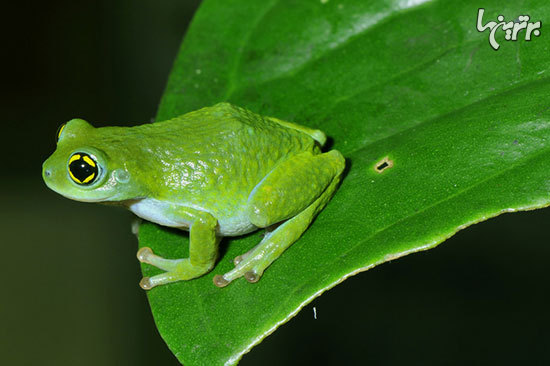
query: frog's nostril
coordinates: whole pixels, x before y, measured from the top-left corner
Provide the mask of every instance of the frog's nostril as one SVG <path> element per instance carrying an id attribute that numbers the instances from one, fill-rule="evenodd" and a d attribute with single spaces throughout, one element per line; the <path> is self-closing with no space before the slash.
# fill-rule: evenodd
<path id="1" fill-rule="evenodd" d="M 51 175 L 51 171 L 48 169 L 47 168 L 44 172 L 44 174 L 46 177 L 50 177 Z"/>

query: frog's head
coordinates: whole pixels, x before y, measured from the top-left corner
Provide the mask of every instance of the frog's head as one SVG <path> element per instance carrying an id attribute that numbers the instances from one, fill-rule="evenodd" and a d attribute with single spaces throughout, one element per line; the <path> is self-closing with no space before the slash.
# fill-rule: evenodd
<path id="1" fill-rule="evenodd" d="M 42 173 L 44 181 L 49 188 L 66 197 L 77 201 L 92 202 L 120 201 L 137 197 L 135 184 L 132 184 L 130 174 L 116 152 L 116 146 L 112 146 L 112 141 L 105 141 L 104 134 L 96 132 L 102 129 L 96 129 L 87 122 L 81 119 L 73 119 L 60 127 L 57 133 L 57 149 L 44 163 Z"/>

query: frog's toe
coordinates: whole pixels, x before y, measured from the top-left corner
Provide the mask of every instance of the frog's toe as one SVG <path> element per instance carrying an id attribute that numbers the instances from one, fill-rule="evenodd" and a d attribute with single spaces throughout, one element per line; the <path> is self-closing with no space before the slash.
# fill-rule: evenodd
<path id="1" fill-rule="evenodd" d="M 154 285 L 151 280 L 150 277 L 143 277 L 139 284 L 141 288 L 145 290 L 149 290 L 153 288 L 154 286 Z"/>
<path id="2" fill-rule="evenodd" d="M 147 247 L 143 247 L 138 250 L 137 255 L 138 260 L 143 263 L 150 263 L 150 260 L 151 258 L 154 254 L 151 248 Z"/>
<path id="3" fill-rule="evenodd" d="M 220 275 L 215 275 L 217 276 L 214 276 L 213 281 L 216 286 L 221 288 L 226 286 L 231 282 L 227 280 L 222 276 Z"/>
<path id="4" fill-rule="evenodd" d="M 236 279 L 243 277 L 250 283 L 254 283 L 258 282 L 263 273 L 264 267 L 262 263 L 258 263 L 250 258 L 250 256 L 247 256 L 239 261 L 238 265 L 230 271 L 226 273 L 222 276 L 218 275 L 214 277 L 213 281 L 216 286 L 221 287 L 227 286 L 231 282 Z"/>
<path id="5" fill-rule="evenodd" d="M 235 266 L 237 266 L 244 260 L 249 257 L 251 253 L 253 253 L 256 248 L 255 246 L 254 248 L 253 248 L 247 252 L 242 254 L 235 257 L 233 261 Z"/>
<path id="6" fill-rule="evenodd" d="M 140 218 L 137 218 L 133 220 L 131 224 L 131 231 L 134 235 L 138 236 L 139 232 L 139 228 L 142 221 Z"/>
<path id="7" fill-rule="evenodd" d="M 260 277 L 255 271 L 248 271 L 244 274 L 244 278 L 250 283 L 255 283 L 259 281 Z"/>

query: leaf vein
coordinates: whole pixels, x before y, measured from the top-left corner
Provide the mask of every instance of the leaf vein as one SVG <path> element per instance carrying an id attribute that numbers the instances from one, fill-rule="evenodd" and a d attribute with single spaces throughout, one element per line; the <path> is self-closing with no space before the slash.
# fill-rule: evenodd
<path id="1" fill-rule="evenodd" d="M 228 86 L 225 94 L 222 100 L 227 101 L 236 89 L 238 68 L 240 66 L 244 49 L 248 43 L 252 35 L 257 30 L 259 25 L 262 21 L 267 15 L 277 4 L 280 0 L 274 0 L 270 3 L 268 3 L 264 11 L 260 13 L 244 37 L 243 37 L 238 49 L 228 76 Z"/>

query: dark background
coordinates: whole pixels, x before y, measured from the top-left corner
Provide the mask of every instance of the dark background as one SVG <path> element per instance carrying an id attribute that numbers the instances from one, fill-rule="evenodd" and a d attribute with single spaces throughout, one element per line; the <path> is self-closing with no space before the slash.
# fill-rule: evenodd
<path id="1" fill-rule="evenodd" d="M 70 201 L 48 190 L 41 180 L 41 164 L 55 148 L 55 131 L 61 123 L 78 116 L 98 126 L 139 124 L 153 118 L 177 49 L 198 1 L 58 1 L 22 2 L 2 7 L 2 131 L 0 185 L 1 300 L 0 305 L 0 365 L 178 365 L 155 329 L 144 292 L 137 285 L 141 276 L 136 258 L 137 240 L 130 232 L 131 214 L 119 209 Z M 464 230 L 438 248 L 391 262 L 352 278 L 317 299 L 244 358 L 242 365 L 321 364 L 368 365 L 438 364 L 442 365 L 515 364 L 545 365 L 549 363 L 548 266 L 550 251 L 548 244 L 550 213 L 549 209 L 507 215 Z"/>

